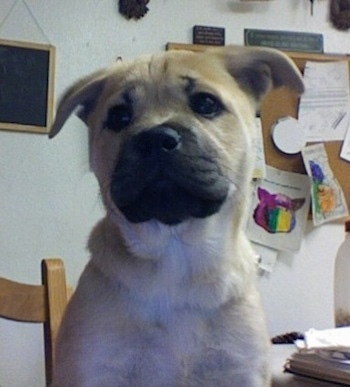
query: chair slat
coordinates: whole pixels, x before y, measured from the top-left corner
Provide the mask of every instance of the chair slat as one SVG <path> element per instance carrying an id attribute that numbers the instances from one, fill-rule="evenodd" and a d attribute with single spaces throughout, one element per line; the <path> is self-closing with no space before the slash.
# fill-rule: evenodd
<path id="1" fill-rule="evenodd" d="M 5 318 L 27 322 L 44 322 L 47 318 L 47 314 L 45 308 L 45 290 L 43 285 L 29 285 L 20 283 L 3 278 L 0 278 L 0 316 Z"/>
<path id="2" fill-rule="evenodd" d="M 61 259 L 58 258 L 44 259 L 41 264 L 42 278 L 42 284 L 46 287 L 47 291 L 45 295 L 47 308 L 49 316 L 49 321 L 44 324 L 45 351 L 46 365 L 46 376 L 49 386 L 52 380 L 52 374 L 54 361 L 54 357 L 56 345 L 56 340 L 59 328 L 67 303 L 67 287 L 64 263 Z"/>
<path id="3" fill-rule="evenodd" d="M 42 280 L 42 285 L 34 285 L 24 284 L 0 277 L 0 318 L 24 322 L 43 323 L 45 355 L 46 381 L 46 385 L 50 387 L 52 380 L 55 344 L 59 327 L 67 302 L 68 297 L 71 295 L 71 289 L 67 288 L 64 264 L 61 259 L 53 258 L 42 260 L 41 266 Z"/>

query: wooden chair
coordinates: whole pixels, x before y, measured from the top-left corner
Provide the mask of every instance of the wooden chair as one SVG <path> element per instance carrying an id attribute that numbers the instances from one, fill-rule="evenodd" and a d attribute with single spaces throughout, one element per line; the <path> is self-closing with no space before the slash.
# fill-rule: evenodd
<path id="1" fill-rule="evenodd" d="M 52 370 L 55 346 L 55 342 L 59 326 L 71 292 L 67 287 L 64 265 L 62 259 L 44 259 L 41 264 L 42 285 L 30 285 L 13 281 L 0 277 L 0 317 L 16 321 L 25 322 L 42 323 L 44 330 L 45 361 L 46 373 L 46 384 L 50 385 L 52 378 Z"/>

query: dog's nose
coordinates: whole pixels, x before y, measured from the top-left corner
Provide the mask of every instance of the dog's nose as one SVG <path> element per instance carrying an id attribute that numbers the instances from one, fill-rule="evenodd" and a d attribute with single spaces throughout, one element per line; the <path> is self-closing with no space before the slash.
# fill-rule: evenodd
<path id="1" fill-rule="evenodd" d="M 181 143 L 181 136 L 179 132 L 173 128 L 169 126 L 159 126 L 152 129 L 143 132 L 137 135 L 135 139 L 135 143 L 137 148 L 142 154 L 143 156 L 147 156 L 156 153 L 172 152 L 176 150 L 180 147 Z"/>

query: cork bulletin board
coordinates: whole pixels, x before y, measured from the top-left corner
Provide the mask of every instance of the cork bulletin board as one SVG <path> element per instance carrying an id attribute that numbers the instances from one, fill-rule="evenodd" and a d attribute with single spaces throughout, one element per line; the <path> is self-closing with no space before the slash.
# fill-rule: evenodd
<path id="1" fill-rule="evenodd" d="M 278 119 L 286 116 L 297 117 L 299 98 L 285 88 L 280 88 L 272 91 L 267 95 L 262 104 L 261 109 L 261 117 L 263 129 L 263 133 L 266 161 L 268 165 L 284 170 L 299 173 L 306 173 L 301 156 L 301 154 L 291 155 L 284 154 L 277 149 L 273 143 L 271 135 L 271 127 Z M 340 141 L 324 142 L 332 170 L 342 187 L 349 209 L 350 207 L 350 163 L 340 158 L 339 156 L 342 144 Z M 350 58 L 346 56 L 341 56 L 318 54 L 300 53 L 286 52 L 287 55 L 294 61 L 302 73 L 307 61 L 316 61 L 320 62 L 346 60 L 350 64 Z M 204 51 L 208 46 L 186 44 L 168 43 L 166 47 L 169 50 L 179 50 L 181 49 L 195 51 Z"/>

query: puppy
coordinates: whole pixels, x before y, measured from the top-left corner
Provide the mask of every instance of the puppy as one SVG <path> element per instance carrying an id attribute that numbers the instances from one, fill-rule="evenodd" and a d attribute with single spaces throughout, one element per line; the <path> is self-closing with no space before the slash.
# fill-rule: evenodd
<path id="1" fill-rule="evenodd" d="M 300 94 L 304 89 L 298 70 L 285 55 L 270 49 L 226 47 L 200 52 L 171 51 L 129 62 L 119 62 L 76 83 L 62 98 L 50 136 L 55 136 L 75 109 L 80 106 L 80 117 L 87 123 L 90 133 L 91 165 L 99 183 L 106 214 L 93 230 L 88 244 L 91 256 L 67 309 L 58 337 L 54 375 L 54 387 L 177 386 L 220 386 L 255 387 L 269 385 L 269 343 L 264 317 L 255 285 L 256 259 L 244 232 L 244 228 L 254 156 L 252 147 L 255 131 L 254 119 L 262 97 L 273 87 L 286 86 Z"/>

